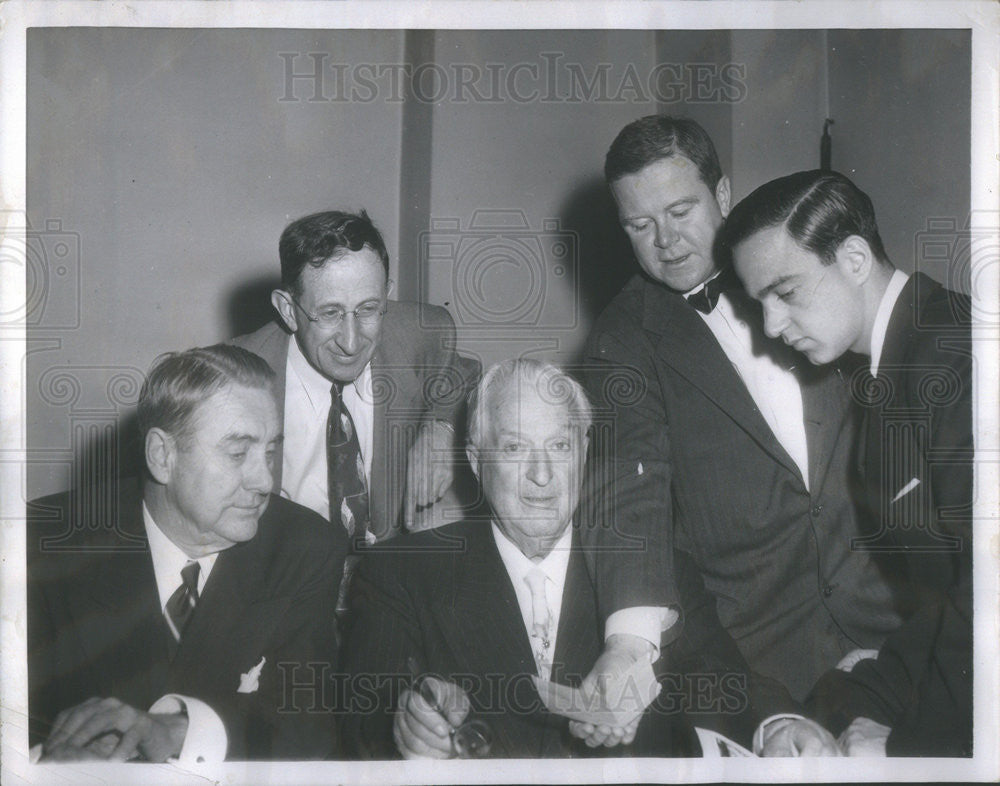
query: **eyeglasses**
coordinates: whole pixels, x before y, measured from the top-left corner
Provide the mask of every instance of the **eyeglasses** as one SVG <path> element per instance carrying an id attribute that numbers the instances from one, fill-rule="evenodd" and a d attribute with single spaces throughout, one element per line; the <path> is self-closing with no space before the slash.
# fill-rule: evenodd
<path id="1" fill-rule="evenodd" d="M 374 302 L 365 303 L 350 311 L 334 306 L 325 308 L 314 314 L 310 313 L 293 297 L 289 296 L 291 300 L 310 321 L 314 322 L 327 329 L 333 329 L 341 325 L 347 315 L 351 313 L 359 324 L 366 326 L 372 326 L 378 323 L 384 314 L 386 309 L 382 303 Z"/>

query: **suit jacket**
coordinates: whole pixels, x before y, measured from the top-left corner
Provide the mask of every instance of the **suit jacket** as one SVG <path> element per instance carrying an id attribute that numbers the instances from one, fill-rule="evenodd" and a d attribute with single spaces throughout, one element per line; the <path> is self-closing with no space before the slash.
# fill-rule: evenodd
<path id="1" fill-rule="evenodd" d="M 886 642 L 876 660 L 862 661 L 848 674 L 838 672 L 826 675 L 813 692 L 809 710 L 836 734 L 858 716 L 868 717 L 893 728 L 886 745 L 889 755 L 972 755 L 972 523 L 973 475 L 971 309 L 969 298 L 950 292 L 919 272 L 906 283 L 891 313 L 876 382 L 860 374 L 856 395 L 865 413 L 865 433 L 859 469 L 864 479 L 867 503 L 882 526 L 860 546 L 890 552 L 911 584 L 914 613 Z"/>
<path id="2" fill-rule="evenodd" d="M 372 472 L 370 498 L 372 533 L 382 540 L 398 532 L 402 525 L 402 502 L 405 489 L 408 456 L 420 424 L 425 418 L 439 418 L 452 423 L 458 429 L 466 392 L 476 380 L 478 364 L 460 361 L 455 351 L 456 336 L 454 324 L 449 313 L 440 307 L 416 303 L 389 301 L 383 324 L 381 341 L 371 362 L 373 391 L 375 400 Z M 253 333 L 232 339 L 234 343 L 261 356 L 270 364 L 277 376 L 276 390 L 280 414 L 284 417 L 286 359 L 291 334 L 273 321 Z M 282 457 L 279 453 L 276 459 L 275 492 L 281 489 Z"/>
<path id="3" fill-rule="evenodd" d="M 363 556 L 354 580 L 343 651 L 347 687 L 345 708 L 339 713 L 347 753 L 364 758 L 397 758 L 391 728 L 400 693 L 409 685 L 408 658 L 412 657 L 424 672 L 441 675 L 465 687 L 471 699 L 471 717 L 486 720 L 495 735 L 491 757 L 559 757 L 595 754 L 569 735 L 567 720 L 545 710 L 531 680 L 536 667 L 515 592 L 494 542 L 488 519 L 471 519 L 380 545 Z M 743 693 L 718 679 L 719 675 L 745 675 L 745 664 L 720 628 L 711 607 L 692 597 L 694 615 L 686 626 L 685 642 L 673 660 L 661 662 L 665 689 L 641 724 L 635 745 L 612 751 L 610 755 L 697 755 L 698 747 L 681 710 L 699 711 L 698 723 L 746 743 L 759 717 Z M 577 686 L 601 651 L 602 639 L 593 587 L 576 536 L 566 575 L 551 680 Z M 690 672 L 717 677 L 701 700 L 692 699 L 696 691 L 683 676 Z M 697 575 L 693 570 L 684 573 L 683 586 L 695 594 Z"/>
<path id="4" fill-rule="evenodd" d="M 851 538 L 864 534 L 848 489 L 854 432 L 846 387 L 837 372 L 813 369 L 762 334 L 759 308 L 740 293 L 731 293 L 735 306 L 757 331 L 761 351 L 771 352 L 800 376 L 809 461 L 809 490 L 793 460 L 779 443 L 708 326 L 680 295 L 640 275 L 632 279 L 598 319 L 587 345 L 585 378 L 597 406 L 598 429 L 592 442 L 605 476 L 594 481 L 599 525 L 586 529 L 604 615 L 632 605 L 667 605 L 679 602 L 669 563 L 673 545 L 691 554 L 717 604 L 719 616 L 754 671 L 786 685 L 795 701 L 801 701 L 819 676 L 851 649 L 877 647 L 899 623 L 892 588 L 869 555 L 850 550 Z"/>
<path id="5" fill-rule="evenodd" d="M 325 758 L 336 750 L 332 715 L 322 711 L 322 680 L 334 667 L 336 656 L 335 601 L 347 547 L 346 536 L 314 513 L 273 495 L 253 539 L 220 552 L 174 657 L 170 658 L 171 636 L 161 608 L 141 510 L 141 494 L 135 481 L 124 481 L 119 493 L 108 486 L 96 494 L 64 493 L 29 504 L 27 571 L 30 735 L 32 744 L 44 741 L 57 714 L 93 696 L 112 696 L 145 711 L 161 696 L 173 692 L 204 700 L 221 717 L 228 735 L 227 759 Z M 265 657 L 257 692 L 237 693 L 242 677 Z"/>

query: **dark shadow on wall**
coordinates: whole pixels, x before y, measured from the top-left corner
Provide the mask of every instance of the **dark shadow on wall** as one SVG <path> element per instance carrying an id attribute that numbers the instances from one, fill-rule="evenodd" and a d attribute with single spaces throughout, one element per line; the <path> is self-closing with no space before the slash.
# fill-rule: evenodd
<path id="1" fill-rule="evenodd" d="M 579 288 L 581 320 L 590 326 L 634 273 L 639 272 L 630 244 L 618 222 L 616 206 L 603 179 L 596 176 L 577 187 L 569 196 L 560 212 L 562 228 L 577 234 L 578 261 L 576 283 Z"/>
<path id="2" fill-rule="evenodd" d="M 277 317 L 270 300 L 272 291 L 281 286 L 280 279 L 273 276 L 262 276 L 237 286 L 229 295 L 226 307 L 228 322 L 228 332 L 230 336 L 237 336 L 254 331 Z"/>

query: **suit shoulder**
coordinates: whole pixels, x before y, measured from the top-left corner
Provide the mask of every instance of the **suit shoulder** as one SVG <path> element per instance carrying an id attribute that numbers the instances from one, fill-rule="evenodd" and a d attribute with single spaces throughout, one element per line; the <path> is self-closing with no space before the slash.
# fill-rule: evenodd
<path id="1" fill-rule="evenodd" d="M 253 332 L 232 338 L 228 343 L 238 346 L 263 356 L 274 353 L 280 344 L 288 335 L 276 322 L 272 321 Z"/>
<path id="2" fill-rule="evenodd" d="M 411 329 L 417 326 L 423 329 L 454 329 L 454 321 L 448 310 L 440 306 L 413 301 L 389 301 L 387 308 L 386 318 L 388 322 Z"/>
<path id="3" fill-rule="evenodd" d="M 260 521 L 258 530 L 259 547 L 289 556 L 297 554 L 299 559 L 310 559 L 315 556 L 329 559 L 331 552 L 339 557 L 347 554 L 348 540 L 343 528 L 334 526 L 314 511 L 280 496 L 272 494 L 267 508 Z"/>
<path id="4" fill-rule="evenodd" d="M 379 543 L 365 554 L 362 563 L 366 565 L 369 573 L 399 576 L 407 575 L 440 576 L 450 563 L 468 554 L 471 542 L 477 542 L 488 535 L 488 521 L 464 520 L 433 529 L 411 534 L 402 534 Z"/>
<path id="5" fill-rule="evenodd" d="M 619 292 L 596 319 L 589 335 L 586 350 L 588 355 L 599 357 L 606 356 L 612 360 L 617 351 L 620 344 L 631 345 L 637 340 L 642 330 L 642 317 L 646 300 L 646 283 L 640 276 L 636 276 Z"/>

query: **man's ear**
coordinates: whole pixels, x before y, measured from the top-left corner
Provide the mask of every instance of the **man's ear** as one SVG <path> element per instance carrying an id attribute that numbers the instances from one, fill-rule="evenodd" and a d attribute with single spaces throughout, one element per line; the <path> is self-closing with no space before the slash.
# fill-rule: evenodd
<path id="1" fill-rule="evenodd" d="M 152 428 L 147 433 L 145 441 L 145 460 L 150 473 L 156 482 L 166 486 L 170 479 L 174 462 L 174 455 L 176 451 L 176 444 L 173 437 L 160 428 Z"/>
<path id="2" fill-rule="evenodd" d="M 290 293 L 281 289 L 274 289 L 271 294 L 271 303 L 288 329 L 294 334 L 297 330 L 297 318 L 293 301 Z"/>
<path id="3" fill-rule="evenodd" d="M 720 208 L 721 213 L 724 218 L 727 216 L 730 210 L 731 194 L 731 188 L 728 176 L 723 175 L 720 179 L 715 189 L 715 196 Z"/>
<path id="4" fill-rule="evenodd" d="M 870 276 L 875 262 L 874 255 L 868 242 L 858 235 L 850 235 L 842 241 L 835 254 L 836 263 L 849 280 L 853 281 L 859 286 L 865 283 Z"/>
<path id="5" fill-rule="evenodd" d="M 479 448 L 471 443 L 466 444 L 466 455 L 472 471 L 478 482 L 480 479 L 479 456 Z"/>

